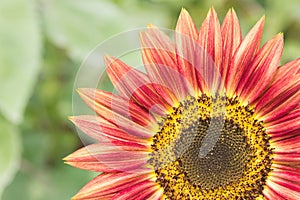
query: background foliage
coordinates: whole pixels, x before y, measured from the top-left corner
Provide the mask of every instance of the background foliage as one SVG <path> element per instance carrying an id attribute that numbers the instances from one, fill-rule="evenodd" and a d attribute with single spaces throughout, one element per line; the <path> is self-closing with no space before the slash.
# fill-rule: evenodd
<path id="1" fill-rule="evenodd" d="M 165 0 L 59 0 L 0 0 L 0 132 L 0 199 L 7 200 L 21 199 L 26 200 L 53 200 L 68 199 L 96 174 L 73 168 L 64 164 L 62 158 L 82 146 L 73 126 L 66 118 L 72 114 L 72 95 L 75 76 L 80 64 L 89 51 L 98 44 L 114 34 L 134 28 L 143 27 L 151 22 L 160 27 L 174 28 L 181 8 L 185 7 L 190 13 L 199 27 L 209 8 L 213 5 L 222 19 L 229 8 L 234 7 L 240 19 L 244 34 L 265 13 L 266 21 L 264 36 L 264 41 L 279 32 L 285 32 L 285 48 L 282 61 L 285 62 L 299 57 L 300 47 L 299 41 L 300 23 L 300 0 L 291 0 L 283 2 L 279 0 L 190 0 L 181 1 Z"/>

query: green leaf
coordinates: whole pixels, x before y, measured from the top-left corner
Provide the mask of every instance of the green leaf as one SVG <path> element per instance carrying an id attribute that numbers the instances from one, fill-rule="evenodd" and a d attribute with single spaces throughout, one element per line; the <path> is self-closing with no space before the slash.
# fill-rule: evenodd
<path id="1" fill-rule="evenodd" d="M 53 0 L 51 1 L 44 1 L 43 8 L 44 20 L 47 36 L 58 46 L 67 50 L 72 59 L 78 61 L 82 61 L 87 55 L 91 51 L 100 43 L 118 33 L 142 26 L 144 27 L 151 22 L 158 22 L 157 17 L 166 15 L 148 12 L 146 14 L 141 12 L 135 13 L 136 9 L 131 6 L 131 10 L 123 9 L 110 1 L 104 0 L 63 0 L 65 1 L 57 0 Z M 166 17 L 161 17 L 159 21 L 166 21 Z"/>
<path id="2" fill-rule="evenodd" d="M 273 35 L 281 31 L 283 31 L 288 27 L 292 25 L 293 25 L 295 19 L 299 18 L 299 11 L 300 1 L 298 0 L 291 0 L 287 3 L 284 4 L 280 1 L 267 0 L 266 2 L 268 6 L 266 9 L 266 28 L 265 32 L 270 33 L 272 33 L 269 35 Z"/>
<path id="3" fill-rule="evenodd" d="M 2 196 L 2 200 L 13 200 L 15 199 L 30 200 L 29 193 L 29 188 L 30 184 L 29 184 L 32 179 L 32 177 L 30 177 L 20 171 L 16 174 L 16 175 L 13 182 L 6 188 Z M 19 192 L 16 192 L 17 191 Z"/>
<path id="4" fill-rule="evenodd" d="M 118 8 L 112 4 L 105 1 L 91 0 L 79 0 L 75 1 L 71 0 L 53 0 L 51 1 L 44 1 L 44 17 L 47 35 L 56 45 L 67 49 L 72 58 L 79 59 L 80 60 L 100 42 L 105 38 L 109 37 L 113 32 L 117 33 L 124 28 L 123 23 L 117 19 L 122 18 L 122 14 L 118 12 Z"/>
<path id="5" fill-rule="evenodd" d="M 19 167 L 21 155 L 21 145 L 20 136 L 17 128 L 3 119 L 1 117 L 0 120 L 0 139 L 1 137 L 0 144 L 0 199 L 2 193 L 4 189 L 12 180 Z"/>
<path id="6" fill-rule="evenodd" d="M 33 0 L 1 0 L 0 3 L 0 77 L 0 89 L 1 93 L 0 104 L 0 109 L 6 118 L 15 123 L 21 123 L 24 109 L 29 98 L 37 76 L 39 67 L 40 55 L 41 39 L 39 34 L 39 30 L 37 18 L 35 11 L 35 6 Z"/>
<path id="7" fill-rule="evenodd" d="M 289 40 L 285 43 L 285 47 L 283 51 L 283 57 L 282 62 L 283 64 L 292 60 L 293 60 L 299 56 L 300 48 L 299 41 L 295 40 Z"/>
<path id="8" fill-rule="evenodd" d="M 73 167 L 65 165 L 61 165 L 57 166 L 56 170 L 51 173 L 51 178 L 52 182 L 55 187 L 53 194 L 51 194 L 51 198 L 49 199 L 71 199 L 71 197 L 75 195 L 82 187 L 98 175 L 99 173 L 77 169 Z"/>
<path id="9" fill-rule="evenodd" d="M 87 171 L 74 168 L 62 163 L 52 168 L 36 168 L 36 166 L 30 165 L 30 169 L 24 172 L 19 171 L 16 176 L 14 182 L 8 186 L 3 195 L 3 200 L 65 200 L 69 199 L 73 196 L 87 183 L 93 178 L 97 176 L 97 173 Z"/>

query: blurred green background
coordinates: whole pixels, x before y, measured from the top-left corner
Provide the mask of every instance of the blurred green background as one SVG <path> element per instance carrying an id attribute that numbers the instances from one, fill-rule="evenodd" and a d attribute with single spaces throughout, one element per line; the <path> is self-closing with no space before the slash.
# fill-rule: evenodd
<path id="1" fill-rule="evenodd" d="M 239 17 L 244 35 L 262 15 L 266 14 L 266 22 L 264 36 L 264 41 L 279 32 L 285 32 L 285 47 L 282 62 L 298 58 L 300 51 L 300 0 L 294 0 L 283 1 L 277 0 L 214 0 L 187 0 L 183 1 L 169 0 L 27 0 L 0 0 L 0 7 L 0 173 L 0 194 L 3 200 L 59 200 L 69 199 L 96 174 L 73 168 L 63 163 L 62 158 L 82 146 L 81 142 L 73 126 L 66 117 L 72 115 L 72 94 L 76 73 L 85 57 L 92 48 L 112 35 L 138 27 L 144 27 L 149 23 L 153 23 L 157 26 L 174 29 L 180 9 L 184 6 L 190 13 L 199 27 L 210 7 L 214 5 L 221 21 L 229 8 L 234 7 Z"/>

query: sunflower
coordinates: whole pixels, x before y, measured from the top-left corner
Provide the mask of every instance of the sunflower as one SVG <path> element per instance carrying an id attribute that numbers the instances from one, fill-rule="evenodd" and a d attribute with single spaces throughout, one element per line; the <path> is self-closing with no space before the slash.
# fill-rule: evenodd
<path id="1" fill-rule="evenodd" d="M 279 66 L 283 48 L 283 34 L 279 33 L 260 47 L 264 23 L 263 16 L 243 38 L 238 19 L 233 9 L 229 10 L 221 25 L 215 11 L 212 7 L 198 31 L 187 11 L 183 9 L 177 23 L 173 40 L 163 32 L 152 25 L 140 33 L 141 50 L 145 72 L 130 67 L 118 59 L 108 55 L 104 58 L 108 74 L 118 93 L 116 94 L 96 89 L 79 89 L 79 94 L 88 106 L 98 114 L 71 117 L 71 122 L 98 142 L 80 149 L 65 158 L 67 164 L 83 169 L 102 173 L 92 180 L 75 195 L 72 199 L 121 199 L 125 200 L 166 199 L 300 199 L 300 89 L 300 58 Z"/>

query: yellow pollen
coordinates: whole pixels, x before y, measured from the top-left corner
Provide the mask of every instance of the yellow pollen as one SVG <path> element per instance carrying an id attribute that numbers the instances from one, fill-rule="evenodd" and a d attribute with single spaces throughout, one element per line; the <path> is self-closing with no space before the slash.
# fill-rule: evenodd
<path id="1" fill-rule="evenodd" d="M 189 97 L 180 103 L 179 107 L 174 107 L 169 113 L 159 121 L 160 129 L 153 138 L 152 149 L 148 163 L 153 167 L 156 175 L 156 180 L 163 190 L 165 199 L 246 199 L 263 199 L 262 191 L 267 177 L 271 170 L 272 158 L 273 153 L 269 143 L 270 139 L 266 133 L 262 122 L 256 119 L 254 110 L 247 106 L 243 106 L 236 98 L 220 97 L 213 98 L 203 95 L 200 97 Z"/>

